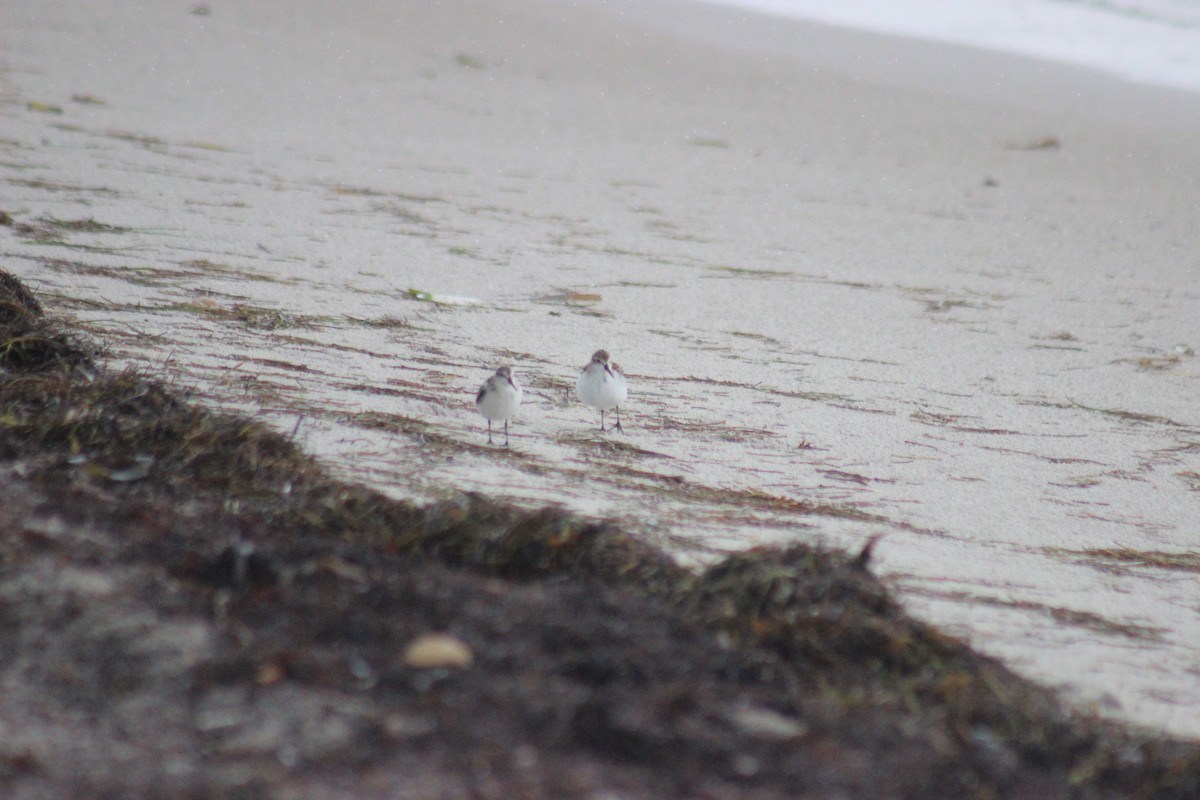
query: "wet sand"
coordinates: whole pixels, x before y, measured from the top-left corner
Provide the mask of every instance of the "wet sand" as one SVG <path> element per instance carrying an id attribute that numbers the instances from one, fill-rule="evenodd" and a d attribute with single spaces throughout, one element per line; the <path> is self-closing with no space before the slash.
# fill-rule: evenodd
<path id="1" fill-rule="evenodd" d="M 469 488 L 534 508 L 549 501 L 622 524 L 697 561 L 756 544 L 819 540 L 854 550 L 879 532 L 878 568 L 911 609 L 1043 683 L 1071 688 L 1080 704 L 1182 735 L 1197 735 L 1195 539 L 1200 469 L 1195 328 L 1196 101 L 1059 66 L 712 11 L 650 20 L 622 4 L 369 4 L 337 18 L 317 3 L 113 10 L 52 3 L 16 3 L 6 12 L 0 179 L 5 187 L 4 265 L 112 347 L 112 359 L 162 373 L 214 406 L 255 415 L 299 440 L 340 475 L 421 502 Z M 602 436 L 571 394 L 576 369 L 603 345 L 631 378 L 625 437 Z M 529 391 L 509 451 L 487 447 L 471 399 L 499 361 L 513 363 Z"/>

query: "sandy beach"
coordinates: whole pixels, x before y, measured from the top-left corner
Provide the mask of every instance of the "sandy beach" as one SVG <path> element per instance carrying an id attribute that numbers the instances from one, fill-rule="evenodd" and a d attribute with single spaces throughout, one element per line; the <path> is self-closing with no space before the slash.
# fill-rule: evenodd
<path id="1" fill-rule="evenodd" d="M 1056 64 L 801 24 L 680 2 L 362 2 L 351 14 L 314 2 L 99 7 L 61 0 L 20 0 L 5 5 L 0 99 L 3 266 L 110 348 L 111 361 L 164 376 L 211 406 L 253 415 L 297 440 L 341 477 L 423 503 L 471 489 L 533 509 L 547 503 L 620 523 L 694 563 L 752 545 L 819 541 L 854 551 L 878 533 L 877 569 L 911 611 L 1089 708 L 1175 736 L 1200 736 L 1199 625 L 1200 418 L 1197 360 L 1200 99 Z M 572 395 L 576 373 L 596 347 L 607 347 L 631 379 L 624 437 L 603 434 Z M 508 450 L 487 447 L 473 392 L 499 363 L 513 363 L 527 390 Z"/>

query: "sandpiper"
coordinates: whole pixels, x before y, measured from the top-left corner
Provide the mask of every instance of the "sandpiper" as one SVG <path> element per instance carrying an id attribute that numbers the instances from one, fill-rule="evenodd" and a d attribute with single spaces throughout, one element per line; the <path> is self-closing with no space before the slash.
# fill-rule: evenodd
<path id="1" fill-rule="evenodd" d="M 619 407 L 625 401 L 627 394 L 626 380 L 616 363 L 610 361 L 608 351 L 601 349 L 593 354 L 590 361 L 582 370 L 577 383 L 577 393 L 581 402 L 590 407 L 598 409 L 601 415 L 601 431 L 605 430 L 604 423 L 604 415 L 607 410 L 615 410 L 617 419 L 614 429 L 623 432 L 620 420 Z"/>
<path id="2" fill-rule="evenodd" d="M 480 413 L 488 422 L 488 444 L 492 443 L 492 422 L 504 421 L 505 445 L 508 446 L 508 421 L 515 413 L 521 402 L 523 392 L 510 367 L 501 365 L 483 384 L 477 394 L 476 403 Z"/>

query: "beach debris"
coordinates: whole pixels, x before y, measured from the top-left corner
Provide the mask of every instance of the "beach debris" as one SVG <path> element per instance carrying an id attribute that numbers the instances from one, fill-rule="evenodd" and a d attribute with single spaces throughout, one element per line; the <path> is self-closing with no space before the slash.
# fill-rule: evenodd
<path id="1" fill-rule="evenodd" d="M 1176 477 L 1182 479 L 1190 491 L 1196 491 L 1200 492 L 1200 473 L 1193 471 L 1180 471 L 1175 473 Z"/>
<path id="2" fill-rule="evenodd" d="M 273 308 L 255 306 L 241 303 L 226 305 L 210 297 L 202 297 L 175 305 L 175 309 L 184 312 L 200 314 L 212 320 L 238 322 L 250 328 L 266 330 L 275 330 L 280 328 L 303 327 L 312 324 L 313 318 L 296 315 Z"/>
<path id="3" fill-rule="evenodd" d="M 534 298 L 534 302 L 545 303 L 563 304 L 569 306 L 588 306 L 602 302 L 603 298 L 601 294 L 593 292 L 583 292 L 571 290 L 563 290 L 543 294 Z"/>
<path id="4" fill-rule="evenodd" d="M 1181 356 L 1177 355 L 1159 355 L 1155 356 L 1146 356 L 1135 359 L 1119 359 L 1118 361 L 1135 363 L 1139 371 L 1165 371 L 1173 368 L 1177 366 L 1181 363 Z"/>
<path id="5" fill-rule="evenodd" d="M 336 555 L 328 554 L 307 564 L 301 569 L 304 574 L 320 574 L 327 575 L 336 579 L 361 584 L 367 584 L 370 580 L 370 576 L 367 570 Z"/>
<path id="6" fill-rule="evenodd" d="M 96 477 L 104 477 L 111 481 L 122 483 L 133 482 L 143 480 L 149 476 L 155 460 L 153 456 L 142 454 L 134 455 L 133 464 L 117 469 L 107 469 L 97 465 L 89 464 L 88 473 Z"/>
<path id="7" fill-rule="evenodd" d="M 1062 147 L 1062 141 L 1056 136 L 1051 135 L 1031 140 L 1027 142 L 1010 144 L 1007 149 L 1011 150 L 1030 151 L 1044 151 L 1057 150 Z"/>
<path id="8" fill-rule="evenodd" d="M 728 721 L 745 733 L 756 738 L 764 739 L 785 740 L 797 738 L 807 733 L 808 728 L 803 722 L 769 708 L 761 706 L 742 705 L 733 709 L 727 716 Z"/>
<path id="9" fill-rule="evenodd" d="M 421 290 L 414 288 L 407 289 L 407 297 L 420 301 L 443 305 L 452 305 L 465 306 L 482 305 L 482 300 L 475 298 L 463 296 L 436 294 L 425 290 Z"/>
<path id="10" fill-rule="evenodd" d="M 40 113 L 58 114 L 62 114 L 63 110 L 61 106 L 38 101 L 30 101 L 26 104 L 28 110 Z"/>
<path id="11" fill-rule="evenodd" d="M 286 665 L 277 660 L 272 660 L 259 665 L 256 671 L 254 680 L 257 685 L 262 686 L 269 686 L 278 683 L 287 677 L 287 672 Z"/>
<path id="12" fill-rule="evenodd" d="M 452 668 L 469 668 L 474 660 L 471 648 L 459 638 L 451 634 L 443 633 L 429 633 L 417 637 L 404 649 L 403 660 L 407 666 L 417 669 Z"/>

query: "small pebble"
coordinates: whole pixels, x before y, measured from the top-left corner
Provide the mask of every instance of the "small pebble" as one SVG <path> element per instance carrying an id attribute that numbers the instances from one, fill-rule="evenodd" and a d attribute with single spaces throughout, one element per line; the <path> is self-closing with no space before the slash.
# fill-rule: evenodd
<path id="1" fill-rule="evenodd" d="M 460 639 L 450 634 L 435 633 L 421 635 L 409 643 L 404 652 L 403 659 L 407 666 L 418 669 L 447 668 L 465 668 L 471 666 L 473 659 L 473 654 L 469 646 Z"/>
<path id="2" fill-rule="evenodd" d="M 767 708 L 754 706 L 743 706 L 734 709 L 729 715 L 730 722 L 750 736 L 763 739 L 787 740 L 805 735 L 808 729 L 805 723 Z"/>

